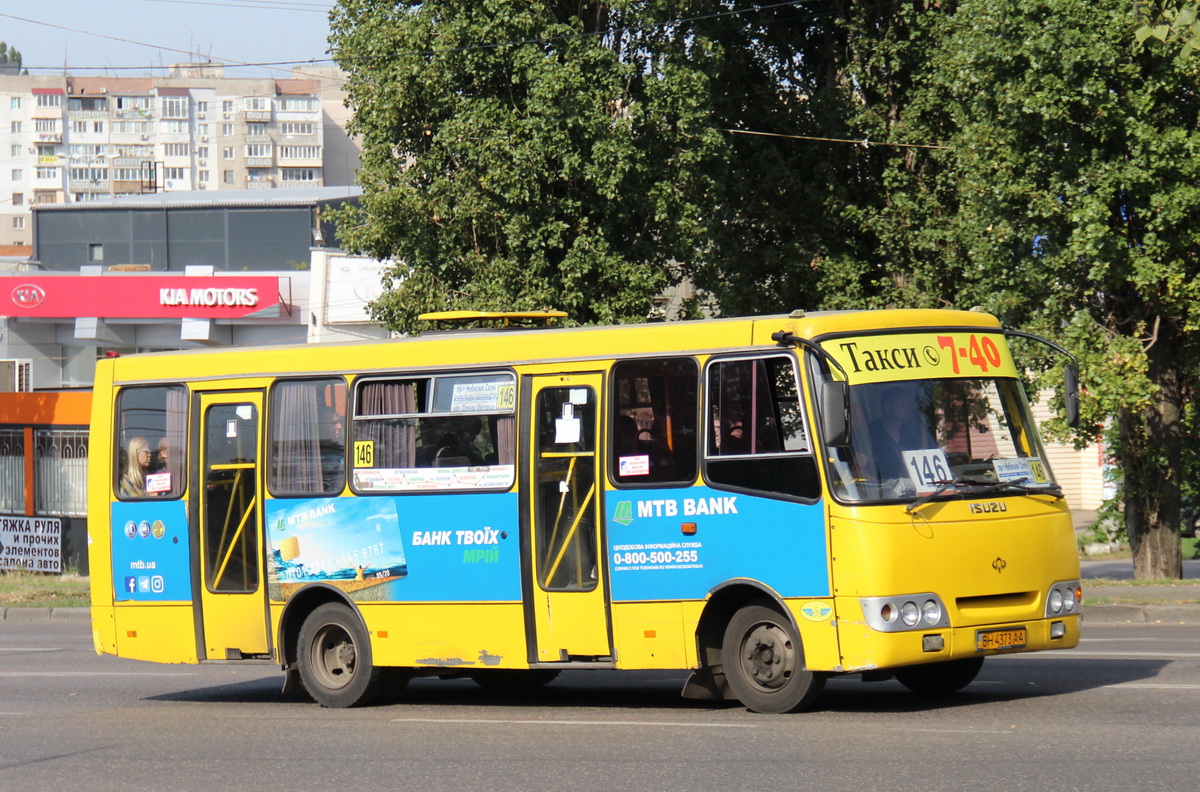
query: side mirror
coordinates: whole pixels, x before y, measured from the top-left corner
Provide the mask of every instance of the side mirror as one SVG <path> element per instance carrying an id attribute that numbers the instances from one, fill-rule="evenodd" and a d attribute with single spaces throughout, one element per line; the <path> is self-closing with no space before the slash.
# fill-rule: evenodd
<path id="1" fill-rule="evenodd" d="M 843 381 L 827 381 L 822 383 L 821 394 L 821 420 L 822 440 L 826 446 L 845 447 L 849 445 L 849 398 L 848 384 Z"/>
<path id="2" fill-rule="evenodd" d="M 1079 374 L 1077 365 L 1069 362 L 1064 368 L 1064 400 L 1067 424 L 1072 428 L 1077 428 L 1080 421 L 1079 406 L 1078 383 Z"/>

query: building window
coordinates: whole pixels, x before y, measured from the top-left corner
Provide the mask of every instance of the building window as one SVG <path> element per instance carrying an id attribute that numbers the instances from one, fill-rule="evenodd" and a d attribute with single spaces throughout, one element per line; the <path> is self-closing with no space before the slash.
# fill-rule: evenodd
<path id="1" fill-rule="evenodd" d="M 314 130 L 314 124 L 307 122 L 284 122 L 280 124 L 280 132 L 284 135 L 312 135 Z"/>
<path id="2" fill-rule="evenodd" d="M 172 157 L 185 157 L 190 155 L 190 144 L 186 143 L 167 143 L 165 146 L 165 156 Z"/>
<path id="3" fill-rule="evenodd" d="M 254 112 L 264 112 L 270 110 L 269 99 L 265 97 L 244 97 L 244 110 Z"/>
<path id="4" fill-rule="evenodd" d="M 267 124 L 264 122 L 247 122 L 247 135 L 264 136 L 268 134 Z"/>
<path id="5" fill-rule="evenodd" d="M 36 170 L 36 175 L 39 180 L 52 179 L 57 179 L 59 176 L 59 170 L 57 167 L 47 166 L 39 166 Z"/>
<path id="6" fill-rule="evenodd" d="M 25 218 L 22 216 L 13 217 L 12 226 L 13 230 L 25 230 Z"/>
<path id="7" fill-rule="evenodd" d="M 24 197 L 23 193 L 12 193 L 12 206 L 20 206 L 24 205 Z"/>
<path id="8" fill-rule="evenodd" d="M 23 179 L 23 169 L 15 168 L 11 170 L 11 179 L 14 181 L 19 181 Z"/>
<path id="9" fill-rule="evenodd" d="M 69 174 L 71 181 L 107 182 L 109 178 L 109 171 L 107 167 L 72 167 Z"/>
<path id="10" fill-rule="evenodd" d="M 62 107 L 62 94 L 39 94 L 37 97 L 37 106 L 45 108 L 48 107 Z"/>
<path id="11" fill-rule="evenodd" d="M 280 156 L 281 159 L 321 159 L 321 147 L 317 146 L 282 146 Z"/>
<path id="12" fill-rule="evenodd" d="M 88 243 L 88 250 L 87 261 L 95 263 L 100 263 L 104 261 L 104 251 L 102 243 Z"/>
<path id="13" fill-rule="evenodd" d="M 11 157 L 16 158 L 21 156 L 22 150 L 22 146 L 19 144 L 12 144 L 10 148 L 10 153 Z"/>
<path id="14" fill-rule="evenodd" d="M 233 170 L 224 170 L 223 173 L 223 182 L 227 184 L 235 184 L 235 175 Z"/>
<path id="15" fill-rule="evenodd" d="M 100 121 L 95 121 L 93 125 L 93 131 L 97 133 L 103 133 L 104 129 L 104 122 Z"/>
<path id="16" fill-rule="evenodd" d="M 140 168 L 135 167 L 117 167 L 114 173 L 114 179 L 120 181 L 141 181 L 141 176 Z"/>
<path id="17" fill-rule="evenodd" d="M 170 134 L 180 134 L 189 132 L 188 122 L 184 120 L 164 120 L 160 122 L 160 128 L 163 133 Z"/>
<path id="18" fill-rule="evenodd" d="M 223 100 L 222 103 L 222 113 L 230 113 L 234 112 L 234 102 L 230 100 Z"/>
<path id="19" fill-rule="evenodd" d="M 198 182 L 209 182 L 210 173 L 208 170 L 198 170 Z"/>
<path id="20" fill-rule="evenodd" d="M 209 156 L 209 148 L 206 146 L 202 146 L 197 149 L 197 157 L 201 159 L 207 159 Z"/>
<path id="21" fill-rule="evenodd" d="M 198 101 L 197 104 L 197 112 L 202 113 L 207 112 L 208 108 L 208 102 L 204 101 Z"/>
<path id="22" fill-rule="evenodd" d="M 201 136 L 209 136 L 209 125 L 206 123 L 197 125 L 197 134 Z"/>
<path id="23" fill-rule="evenodd" d="M 11 109 L 20 109 L 21 105 L 21 97 L 13 96 L 15 97 L 11 97 L 11 101 L 10 105 Z"/>
<path id="24" fill-rule="evenodd" d="M 35 514 L 49 516 L 87 517 L 87 503 L 86 492 L 88 449 L 88 430 L 36 429 L 34 434 L 35 496 Z"/>
<path id="25" fill-rule="evenodd" d="M 182 180 L 186 178 L 188 169 L 183 167 L 164 167 L 164 178 L 168 180 Z"/>
<path id="26" fill-rule="evenodd" d="M 57 133 L 59 119 L 35 119 L 35 132 L 44 133 Z"/>
<path id="27" fill-rule="evenodd" d="M 288 182 L 312 182 L 317 180 L 317 169 L 311 168 L 280 168 L 281 181 Z"/>
<path id="28" fill-rule="evenodd" d="M 222 150 L 222 155 L 223 159 L 232 159 L 234 156 L 234 151 L 233 147 L 224 147 Z"/>
<path id="29" fill-rule="evenodd" d="M 52 144 L 39 144 L 37 147 L 37 154 L 39 158 L 48 157 L 56 157 L 55 146 Z"/>
<path id="30" fill-rule="evenodd" d="M 310 112 L 316 110 L 316 99 L 309 97 L 280 97 L 278 101 L 279 110 L 293 112 Z"/>
<path id="31" fill-rule="evenodd" d="M 186 119 L 188 116 L 189 97 L 163 97 L 163 117 L 167 118 Z"/>
<path id="32" fill-rule="evenodd" d="M 11 132 L 14 134 L 21 133 L 22 129 L 22 121 L 11 121 Z"/>
<path id="33" fill-rule="evenodd" d="M 267 158 L 272 156 L 272 144 L 248 144 L 245 149 L 247 157 Z"/>
<path id="34" fill-rule="evenodd" d="M 72 132 L 82 134 L 88 132 L 88 125 L 86 120 L 74 120 L 72 123 Z"/>
<path id="35" fill-rule="evenodd" d="M 234 134 L 234 124 L 222 124 L 222 135 L 228 137 Z"/>

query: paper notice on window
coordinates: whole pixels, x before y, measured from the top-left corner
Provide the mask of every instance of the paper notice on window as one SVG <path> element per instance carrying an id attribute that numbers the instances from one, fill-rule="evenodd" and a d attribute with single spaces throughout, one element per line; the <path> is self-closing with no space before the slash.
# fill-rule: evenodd
<path id="1" fill-rule="evenodd" d="M 580 442 L 581 432 L 581 421 L 577 418 L 560 418 L 555 420 L 555 444 L 573 444 Z"/>

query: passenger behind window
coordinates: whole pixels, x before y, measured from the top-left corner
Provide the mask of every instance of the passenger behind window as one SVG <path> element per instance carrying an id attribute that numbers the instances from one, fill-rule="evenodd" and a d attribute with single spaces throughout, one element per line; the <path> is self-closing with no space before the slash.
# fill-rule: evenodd
<path id="1" fill-rule="evenodd" d="M 144 436 L 134 436 L 128 443 L 127 459 L 126 468 L 119 481 L 118 490 L 120 496 L 126 498 L 143 497 L 147 494 L 145 488 L 145 477 L 151 463 L 152 455 L 151 447 Z"/>

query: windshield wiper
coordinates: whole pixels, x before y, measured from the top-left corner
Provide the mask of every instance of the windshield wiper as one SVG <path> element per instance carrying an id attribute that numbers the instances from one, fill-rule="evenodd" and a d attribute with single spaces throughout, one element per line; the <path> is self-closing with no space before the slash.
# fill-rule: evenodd
<path id="1" fill-rule="evenodd" d="M 975 495 L 990 491 L 1012 489 L 1033 494 L 1044 494 L 1051 495 L 1060 500 L 1063 496 L 1061 488 L 1056 485 L 1045 487 L 1033 487 L 1022 484 L 1029 479 L 1027 477 L 1006 481 L 994 481 L 966 476 L 959 476 L 954 479 L 935 482 L 935 489 L 915 500 L 905 508 L 906 513 L 911 514 L 923 506 L 945 494 L 948 488 L 955 487 L 956 491 L 951 495 L 958 495 L 957 486 L 969 486 L 975 488 L 969 493 Z"/>

